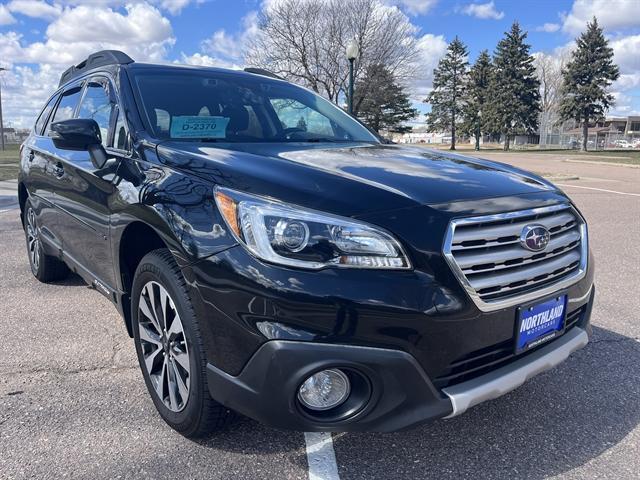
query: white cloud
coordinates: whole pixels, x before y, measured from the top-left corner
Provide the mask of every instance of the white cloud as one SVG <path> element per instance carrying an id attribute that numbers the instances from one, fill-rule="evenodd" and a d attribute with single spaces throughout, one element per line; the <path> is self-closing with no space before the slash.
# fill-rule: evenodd
<path id="1" fill-rule="evenodd" d="M 215 66 L 229 66 L 237 68 L 243 65 L 244 61 L 244 54 L 249 43 L 259 32 L 257 12 L 251 10 L 242 20 L 242 28 L 239 33 L 231 34 L 223 29 L 215 31 L 212 36 L 202 42 L 201 47 L 204 54 L 198 57 L 192 56 L 196 62 L 206 57 L 210 61 L 215 62 Z M 191 58 L 189 57 L 183 56 L 183 58 Z"/>
<path id="2" fill-rule="evenodd" d="M 608 113 L 608 115 L 613 116 L 625 116 L 637 114 L 637 113 L 634 109 L 634 99 L 630 96 L 622 92 L 618 91 L 611 92 L 615 99 L 615 104 Z"/>
<path id="3" fill-rule="evenodd" d="M 172 14 L 177 14 L 184 8 L 190 4 L 190 0 L 162 0 L 160 3 L 160 7 L 168 11 Z"/>
<path id="4" fill-rule="evenodd" d="M 239 70 L 243 68 L 243 64 L 230 61 L 217 57 L 213 57 L 205 54 L 197 53 L 190 55 L 183 53 L 181 53 L 179 61 L 173 63 L 180 63 L 189 65 L 211 67 L 225 68 Z"/>
<path id="5" fill-rule="evenodd" d="M 12 15 L 8 8 L 4 5 L 0 3 L 0 25 L 7 25 L 12 24 L 16 22 L 16 20 Z"/>
<path id="6" fill-rule="evenodd" d="M 437 4 L 438 0 L 393 0 L 389 3 L 397 5 L 401 7 L 409 13 L 413 15 L 421 15 L 426 14 Z"/>
<path id="7" fill-rule="evenodd" d="M 44 1 L 38 0 L 13 0 L 7 4 L 7 8 L 12 12 L 16 14 L 21 14 L 26 16 L 48 20 L 54 19 L 60 15 L 62 11 L 62 7 L 57 4 L 50 4 Z"/>
<path id="8" fill-rule="evenodd" d="M 484 3 L 473 3 L 462 7 L 461 12 L 467 15 L 473 16 L 480 19 L 493 19 L 498 20 L 502 19 L 505 15 L 503 11 L 498 11 L 495 7 L 494 1 L 492 0 L 490 2 Z"/>
<path id="9" fill-rule="evenodd" d="M 91 6 L 65 7 L 62 12 L 47 28 L 44 42 L 25 43 L 23 36 L 15 32 L 0 33 L 0 55 L 3 65 L 12 68 L 4 75 L 7 91 L 3 98 L 7 118 L 13 120 L 17 126 L 29 126 L 46 99 L 56 89 L 61 72 L 73 64 L 77 64 L 93 52 L 105 49 L 123 50 L 137 61 L 165 62 L 168 49 L 175 43 L 171 23 L 153 6 L 143 3 L 127 5 L 123 10 L 116 11 L 104 6 Z"/>
<path id="10" fill-rule="evenodd" d="M 562 28 L 565 32 L 576 35 L 585 30 L 586 25 L 595 16 L 601 26 L 607 30 L 618 30 L 640 26 L 640 3 L 636 0 L 575 0 L 571 10 L 565 17 Z"/>
<path id="11" fill-rule="evenodd" d="M 167 47 L 173 44 L 172 28 L 168 19 L 164 18 L 157 9 L 146 4 L 127 5 L 125 14 L 106 8 L 95 8 L 83 6 L 65 10 L 62 15 L 47 28 L 48 41 L 43 47 L 57 47 L 63 44 L 67 45 L 66 54 L 83 58 L 92 51 L 107 48 L 121 49 L 137 60 L 157 60 L 164 57 Z M 40 45 L 34 44 L 30 47 L 34 54 L 40 49 Z M 39 61 L 47 62 L 43 58 Z M 66 60 L 61 63 L 70 63 Z"/>
<path id="12" fill-rule="evenodd" d="M 421 68 L 417 75 L 417 79 L 409 88 L 411 92 L 411 98 L 417 102 L 422 102 L 432 89 L 433 75 L 433 70 L 437 65 L 440 59 L 445 55 L 448 45 L 443 35 L 426 34 L 418 39 L 417 45 L 419 53 L 418 63 Z"/>
<path id="13" fill-rule="evenodd" d="M 614 61 L 620 68 L 621 73 L 626 74 L 640 74 L 640 34 L 638 35 L 632 35 L 620 38 L 610 42 L 610 46 L 614 49 Z"/>
<path id="14" fill-rule="evenodd" d="M 534 30 L 538 31 L 550 33 L 557 32 L 561 27 L 561 25 L 557 23 L 545 23 Z"/>

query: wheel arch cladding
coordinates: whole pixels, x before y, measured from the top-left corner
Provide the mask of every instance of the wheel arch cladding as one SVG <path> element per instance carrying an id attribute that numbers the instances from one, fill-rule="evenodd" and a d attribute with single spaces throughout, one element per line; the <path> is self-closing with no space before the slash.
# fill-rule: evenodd
<path id="1" fill-rule="evenodd" d="M 169 248 L 158 232 L 146 223 L 139 221 L 134 221 L 126 226 L 120 238 L 118 249 L 118 260 L 119 274 L 123 292 L 122 303 L 122 311 L 128 333 L 132 337 L 132 324 L 130 304 L 131 300 L 130 296 L 135 272 L 142 258 L 153 250 Z"/>

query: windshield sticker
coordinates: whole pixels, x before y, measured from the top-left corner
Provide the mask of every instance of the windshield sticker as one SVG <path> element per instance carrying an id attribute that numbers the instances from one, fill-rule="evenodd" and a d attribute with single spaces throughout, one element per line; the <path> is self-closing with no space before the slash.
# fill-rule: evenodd
<path id="1" fill-rule="evenodd" d="M 229 117 L 213 116 L 174 116 L 172 119 L 170 132 L 171 138 L 226 138 L 226 128 L 230 119 Z"/>

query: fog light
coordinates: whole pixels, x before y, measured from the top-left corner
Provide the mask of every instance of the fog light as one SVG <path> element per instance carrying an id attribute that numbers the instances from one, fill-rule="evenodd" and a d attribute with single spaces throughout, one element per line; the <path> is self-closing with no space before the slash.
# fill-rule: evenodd
<path id="1" fill-rule="evenodd" d="M 348 398 L 350 391 L 350 383 L 348 378 L 342 371 L 334 369 L 327 369 L 319 372 L 309 377 L 299 388 L 298 397 L 301 403 L 309 409 L 319 411 L 331 409 L 341 404 Z"/>

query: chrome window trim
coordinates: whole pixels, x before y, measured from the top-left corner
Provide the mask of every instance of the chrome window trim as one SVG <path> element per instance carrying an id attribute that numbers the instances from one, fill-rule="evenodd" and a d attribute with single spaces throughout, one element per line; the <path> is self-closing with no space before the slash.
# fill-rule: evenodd
<path id="1" fill-rule="evenodd" d="M 587 269 L 588 257 L 588 237 L 586 221 L 570 203 L 563 203 L 549 206 L 490 215 L 460 218 L 451 220 L 447 229 L 443 245 L 443 254 L 447 263 L 467 294 L 478 308 L 484 312 L 490 312 L 529 302 L 541 297 L 552 294 L 564 288 L 569 287 L 585 277 Z M 568 209 L 578 218 L 581 239 L 580 248 L 581 257 L 578 269 L 573 274 L 545 287 L 521 294 L 503 298 L 498 300 L 485 302 L 475 291 L 458 265 L 452 252 L 452 247 L 455 229 L 459 225 L 464 225 L 494 221 L 508 220 L 512 218 L 536 215 L 543 213 L 548 213 Z"/>

